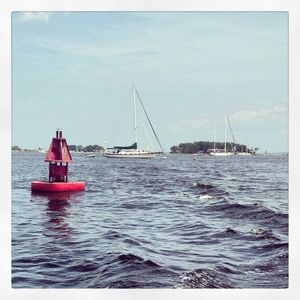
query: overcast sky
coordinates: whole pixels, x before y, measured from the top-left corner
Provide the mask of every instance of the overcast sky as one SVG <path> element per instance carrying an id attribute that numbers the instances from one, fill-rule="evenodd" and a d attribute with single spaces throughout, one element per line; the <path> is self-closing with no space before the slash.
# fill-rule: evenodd
<path id="1" fill-rule="evenodd" d="M 12 18 L 12 144 L 27 148 L 48 147 L 57 128 L 61 128 L 69 144 L 85 145 L 94 144 L 113 146 L 119 144 L 129 145 L 133 143 L 132 84 L 136 86 L 165 151 L 175 144 L 205 140 L 213 140 L 215 124 L 217 129 L 217 141 L 224 141 L 224 118 L 228 113 L 236 142 L 251 147 L 259 147 L 261 151 L 276 152 L 288 151 L 288 14 L 284 12 L 190 12 L 165 13 L 113 12 L 33 13 L 15 12 Z M 149 147 L 147 135 L 152 135 L 143 115 L 139 110 L 139 141 L 142 148 Z"/>

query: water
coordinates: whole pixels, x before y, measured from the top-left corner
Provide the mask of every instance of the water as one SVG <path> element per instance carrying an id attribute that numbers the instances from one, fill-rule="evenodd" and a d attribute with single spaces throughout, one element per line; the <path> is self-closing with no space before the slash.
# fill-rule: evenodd
<path id="1" fill-rule="evenodd" d="M 191 155 L 169 155 L 165 158 L 145 160 L 108 159 L 104 157 L 88 158 L 74 156 L 74 162 L 70 165 L 69 179 L 86 181 L 86 192 L 47 194 L 32 194 L 30 188 L 31 180 L 47 180 L 48 165 L 43 162 L 44 155 L 35 153 L 12 153 L 12 288 L 288 288 L 288 158 L 286 154 L 276 155 L 260 155 L 248 157 L 199 157 L 193 161 Z"/>

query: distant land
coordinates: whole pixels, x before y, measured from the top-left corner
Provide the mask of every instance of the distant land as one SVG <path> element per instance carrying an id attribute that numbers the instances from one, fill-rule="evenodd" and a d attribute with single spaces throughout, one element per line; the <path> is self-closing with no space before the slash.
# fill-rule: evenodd
<path id="1" fill-rule="evenodd" d="M 97 145 L 90 145 L 83 147 L 85 146 L 79 145 L 67 145 L 69 146 L 69 150 L 73 152 L 102 152 L 104 151 L 104 147 Z M 47 150 L 40 148 L 40 147 L 36 149 L 23 149 L 18 146 L 12 146 L 12 151 L 16 151 L 31 152 L 47 152 Z"/>
<path id="2" fill-rule="evenodd" d="M 199 141 L 195 142 L 180 143 L 179 145 L 175 145 L 170 148 L 170 153 L 184 154 L 203 153 L 207 153 L 209 149 L 214 149 L 214 143 L 209 141 Z M 78 145 L 68 145 L 71 152 L 102 152 L 106 149 L 102 146 L 98 145 L 90 145 L 86 146 Z M 246 145 L 233 143 L 227 143 L 227 150 L 230 151 L 234 149 L 238 152 L 247 152 L 252 150 L 256 151 L 260 148 L 250 148 Z M 18 146 L 12 146 L 12 151 L 35 152 L 46 152 L 47 150 L 41 148 L 33 149 L 23 149 Z M 216 149 L 224 149 L 224 142 L 216 142 L 215 145 Z"/>
<path id="3" fill-rule="evenodd" d="M 207 153 L 209 149 L 214 149 L 214 143 L 207 141 L 198 141 L 200 142 L 186 143 L 180 143 L 179 145 L 175 145 L 170 148 L 170 153 L 186 154 L 201 153 Z M 78 145 L 68 145 L 71 152 L 102 152 L 106 149 L 102 146 L 98 145 L 90 145 L 86 146 Z M 255 151 L 255 152 L 260 148 L 249 148 L 248 146 L 234 143 L 226 143 L 226 147 L 228 151 L 235 149 L 236 152 L 244 152 Z M 12 146 L 11 149 L 12 151 L 33 152 L 47 152 L 47 150 L 41 148 L 33 149 L 25 149 L 18 146 Z M 216 149 L 224 149 L 225 144 L 220 142 L 216 142 Z"/>
<path id="4" fill-rule="evenodd" d="M 186 154 L 201 153 L 207 153 L 209 149 L 213 149 L 214 147 L 214 142 L 206 141 L 197 141 L 199 142 L 187 143 L 181 143 L 177 146 L 178 145 L 175 145 L 170 148 L 170 152 L 173 153 L 182 153 Z M 235 143 L 227 143 L 226 146 L 227 150 L 230 151 L 234 149 L 237 152 L 248 152 L 252 150 L 256 151 L 260 148 L 250 148 L 245 145 L 243 145 Z M 226 143 L 222 142 L 216 142 L 215 144 L 215 148 L 218 149 L 224 149 Z"/>

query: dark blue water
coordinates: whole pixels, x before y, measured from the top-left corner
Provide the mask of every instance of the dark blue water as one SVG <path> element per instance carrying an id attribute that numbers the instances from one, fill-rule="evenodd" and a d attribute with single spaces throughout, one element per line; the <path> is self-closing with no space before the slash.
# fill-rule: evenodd
<path id="1" fill-rule="evenodd" d="M 17 288 L 288 288 L 288 158 L 286 154 L 276 155 L 259 155 L 248 157 L 199 157 L 193 161 L 191 155 L 168 155 L 164 158 L 146 160 L 130 159 L 108 159 L 104 157 L 88 158 L 74 156 L 74 163 L 70 165 L 69 180 L 83 180 L 87 183 L 86 192 L 49 194 L 32 194 L 30 188 L 31 180 L 47 179 L 48 166 L 43 161 L 44 155 L 33 153 L 12 153 L 12 287 Z"/>

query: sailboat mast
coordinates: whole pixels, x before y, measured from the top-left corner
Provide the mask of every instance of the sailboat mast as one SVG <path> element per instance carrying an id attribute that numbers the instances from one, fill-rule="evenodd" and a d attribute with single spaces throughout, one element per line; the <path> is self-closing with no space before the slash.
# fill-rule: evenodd
<path id="1" fill-rule="evenodd" d="M 135 139 L 135 143 L 137 143 L 137 118 L 136 103 L 136 91 L 134 85 L 133 88 L 133 94 L 134 110 L 134 129 Z"/>
<path id="2" fill-rule="evenodd" d="M 214 152 L 216 152 L 216 124 L 214 127 Z"/>
<path id="3" fill-rule="evenodd" d="M 224 148 L 226 154 L 227 151 L 226 145 L 227 139 L 227 115 L 226 113 L 225 122 L 225 145 Z"/>
<path id="4" fill-rule="evenodd" d="M 234 144 L 236 143 L 235 140 L 232 129 L 229 117 L 228 116 L 227 114 L 227 118 L 229 127 L 231 134 Z"/>

